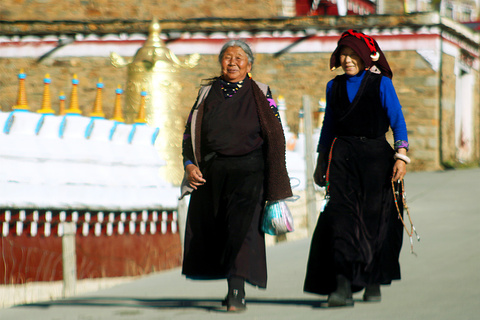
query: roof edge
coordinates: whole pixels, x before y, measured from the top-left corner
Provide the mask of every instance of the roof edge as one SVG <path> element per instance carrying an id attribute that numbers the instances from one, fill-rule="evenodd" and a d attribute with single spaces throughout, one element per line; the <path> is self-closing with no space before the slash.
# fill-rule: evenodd
<path id="1" fill-rule="evenodd" d="M 444 30 L 452 33 L 478 45 L 480 41 L 480 34 L 457 22 L 441 16 L 436 12 L 423 12 L 403 15 L 323 16 L 312 16 L 290 17 L 243 19 L 244 18 L 202 18 L 179 20 L 160 20 L 163 34 L 170 38 L 176 38 L 179 32 L 204 33 L 210 33 L 232 31 L 260 32 L 265 31 L 282 31 L 286 30 L 295 31 L 314 30 L 340 33 L 351 28 L 362 30 L 369 29 L 379 30 L 397 28 L 408 28 L 419 29 L 425 27 L 440 26 Z M 14 37 L 33 36 L 91 34 L 126 34 L 143 33 L 147 35 L 151 21 L 147 20 L 100 20 L 68 21 L 64 20 L 46 21 L 12 21 L 0 20 L 0 33 L 5 37 Z"/>

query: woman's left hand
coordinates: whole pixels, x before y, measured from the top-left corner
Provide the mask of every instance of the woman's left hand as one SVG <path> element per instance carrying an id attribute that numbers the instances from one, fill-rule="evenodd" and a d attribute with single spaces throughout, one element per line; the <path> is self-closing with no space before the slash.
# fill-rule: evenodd
<path id="1" fill-rule="evenodd" d="M 407 165 L 403 160 L 397 159 L 394 165 L 393 170 L 392 180 L 395 181 L 402 180 L 404 177 L 407 171 L 406 167 Z M 401 154 L 406 155 L 406 149 L 402 148 L 396 151 Z"/>
<path id="2" fill-rule="evenodd" d="M 402 180 L 404 177 L 407 171 L 406 168 L 406 164 L 404 161 L 400 160 L 396 160 L 396 161 L 393 168 L 393 175 L 392 180 L 395 181 Z"/>

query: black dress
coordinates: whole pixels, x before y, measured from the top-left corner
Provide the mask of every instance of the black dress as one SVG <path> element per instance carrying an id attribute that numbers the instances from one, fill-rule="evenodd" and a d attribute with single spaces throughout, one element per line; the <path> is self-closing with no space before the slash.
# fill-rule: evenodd
<path id="1" fill-rule="evenodd" d="M 329 183 L 328 192 L 331 198 L 324 211 L 320 215 L 312 239 L 304 287 L 305 292 L 321 294 L 329 294 L 336 289 L 336 275 L 341 274 L 351 280 L 353 292 L 358 291 L 370 284 L 390 284 L 392 280 L 400 279 L 400 269 L 398 258 L 402 244 L 403 226 L 398 214 L 392 189 L 391 178 L 394 161 L 394 151 L 385 139 L 385 133 L 389 125 L 387 116 L 382 108 L 379 96 L 380 76 L 369 73 L 364 77 L 354 100 L 350 103 L 347 95 L 345 78 L 341 76 L 336 78 L 332 87 L 332 107 L 336 130 L 336 138 L 331 148 L 331 161 L 329 167 Z"/>

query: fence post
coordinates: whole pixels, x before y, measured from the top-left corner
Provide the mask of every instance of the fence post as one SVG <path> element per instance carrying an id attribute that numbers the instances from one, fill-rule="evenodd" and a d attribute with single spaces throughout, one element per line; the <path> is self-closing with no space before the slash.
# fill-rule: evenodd
<path id="1" fill-rule="evenodd" d="M 62 251 L 63 275 L 63 298 L 67 297 L 74 296 L 76 292 L 76 273 L 76 243 L 75 239 L 76 233 L 76 224 L 73 222 L 63 222 Z"/>
<path id="2" fill-rule="evenodd" d="M 181 245 L 183 251 L 184 245 L 184 241 L 186 226 L 187 215 L 188 211 L 188 207 L 190 195 L 186 195 L 182 200 L 179 200 L 178 205 L 177 211 L 178 213 L 178 224 L 179 228 L 178 228 Z"/>
<path id="3" fill-rule="evenodd" d="M 304 113 L 304 128 L 305 144 L 306 186 L 306 198 L 307 220 L 307 228 L 309 236 L 312 235 L 315 227 L 317 218 L 316 199 L 314 182 L 313 178 L 314 166 L 314 158 L 313 137 L 312 114 L 310 97 L 308 95 L 304 95 L 302 101 Z"/>

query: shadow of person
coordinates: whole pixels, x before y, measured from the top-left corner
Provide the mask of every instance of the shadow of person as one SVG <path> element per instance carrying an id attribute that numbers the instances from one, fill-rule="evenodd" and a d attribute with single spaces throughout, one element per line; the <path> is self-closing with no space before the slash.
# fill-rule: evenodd
<path id="1" fill-rule="evenodd" d="M 253 298 L 247 299 L 247 304 L 266 304 L 281 305 L 285 305 L 304 306 L 314 308 L 327 308 L 327 301 L 320 300 L 316 299 L 315 300 L 309 299 L 273 299 Z"/>
<path id="2" fill-rule="evenodd" d="M 123 297 L 79 297 L 60 300 L 41 302 L 19 305 L 14 307 L 35 307 L 46 308 L 54 306 L 71 306 L 78 307 L 85 306 L 89 307 L 93 306 L 102 307 L 121 307 L 144 308 L 171 309 L 203 309 L 208 311 L 221 312 L 226 312 L 226 308 L 222 300 L 214 299 L 178 298 L 147 299 Z M 326 301 L 318 300 L 296 299 L 276 299 L 248 298 L 246 304 L 263 304 L 304 306 L 314 308 L 322 308 L 326 307 Z"/>
<path id="3" fill-rule="evenodd" d="M 29 304 L 18 305 L 14 307 L 42 307 L 46 308 L 54 306 L 72 306 L 79 307 L 83 306 L 112 307 L 154 308 L 159 308 L 176 309 L 174 308 L 187 309 L 194 308 L 210 310 L 222 309 L 222 301 L 214 299 L 199 299 L 177 298 L 155 299 L 132 298 L 126 297 L 78 297 L 59 300 L 33 303 Z"/>

